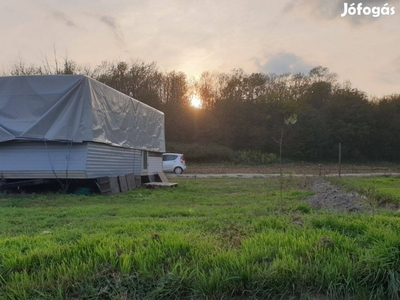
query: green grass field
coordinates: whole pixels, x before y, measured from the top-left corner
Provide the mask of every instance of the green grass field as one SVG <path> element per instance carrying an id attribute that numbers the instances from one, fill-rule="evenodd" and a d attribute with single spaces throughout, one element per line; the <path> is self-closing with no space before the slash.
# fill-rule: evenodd
<path id="1" fill-rule="evenodd" d="M 37 195 L 0 195 L 0 299 L 398 299 L 400 286 L 400 212 L 388 210 L 380 210 L 374 213 L 334 213 L 313 208 L 303 200 L 312 194 L 306 187 L 306 178 L 286 178 L 282 204 L 280 200 L 279 178 L 263 179 L 222 179 L 178 179 L 179 188 L 150 190 L 139 189 L 115 196 Z"/>

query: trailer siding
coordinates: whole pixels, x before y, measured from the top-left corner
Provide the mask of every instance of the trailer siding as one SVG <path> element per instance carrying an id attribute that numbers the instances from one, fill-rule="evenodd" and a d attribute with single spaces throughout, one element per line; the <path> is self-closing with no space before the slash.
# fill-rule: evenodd
<path id="1" fill-rule="evenodd" d="M 158 172 L 162 172 L 162 153 L 153 152 L 149 152 L 148 159 L 148 171 L 150 175 L 157 174 Z"/>
<path id="2" fill-rule="evenodd" d="M 0 174 L 0 178 L 86 178 L 85 170 L 86 166 L 87 146 L 85 143 L 75 143 L 43 142 L 31 141 L 27 142 L 13 141 L 1 143 L 0 150 L 0 163 L 1 169 Z"/>
<path id="3" fill-rule="evenodd" d="M 88 179 L 106 176 L 116 176 L 130 174 L 139 175 L 152 175 L 162 171 L 162 153 L 150 152 L 148 158 L 148 166 L 147 170 L 143 170 L 142 165 L 142 150 L 117 147 L 100 143 L 90 142 L 79 143 L 41 142 L 32 141 L 26 142 L 11 141 L 0 144 L 0 178 L 16 179 L 29 178 L 33 179 L 37 178 L 46 179 L 64 179 L 68 178 L 81 179 Z"/>
<path id="4" fill-rule="evenodd" d="M 100 143 L 95 143 L 89 142 L 88 146 L 87 167 L 86 165 L 87 178 L 96 178 L 106 176 L 114 176 L 130 174 L 140 175 L 140 158 L 137 163 L 137 157 L 140 152 L 139 150 L 117 147 Z"/>

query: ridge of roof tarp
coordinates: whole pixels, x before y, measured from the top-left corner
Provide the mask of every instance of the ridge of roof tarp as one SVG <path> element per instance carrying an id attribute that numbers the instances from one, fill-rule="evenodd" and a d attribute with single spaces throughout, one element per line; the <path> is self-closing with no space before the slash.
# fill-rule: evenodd
<path id="1" fill-rule="evenodd" d="M 79 142 L 90 141 L 99 142 L 121 147 L 140 149 L 158 152 L 165 152 L 164 114 L 157 110 L 145 104 L 84 75 L 34 75 L 32 76 L 12 76 L 0 77 L 0 142 L 15 140 L 37 140 Z"/>

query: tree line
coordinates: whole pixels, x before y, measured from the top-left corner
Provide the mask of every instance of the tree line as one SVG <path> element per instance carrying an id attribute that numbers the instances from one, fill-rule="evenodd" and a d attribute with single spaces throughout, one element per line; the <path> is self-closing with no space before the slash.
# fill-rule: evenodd
<path id="1" fill-rule="evenodd" d="M 47 63 L 42 66 L 27 66 L 22 63 L 16 63 L 9 72 L 3 72 L 4 75 L 53 74 L 85 74 L 153 107 L 165 112 L 165 124 L 167 146 L 174 143 L 185 144 L 197 144 L 206 147 L 210 145 L 219 145 L 236 151 L 245 150 L 253 150 L 270 153 L 278 153 L 280 136 L 284 132 L 283 154 L 286 158 L 310 161 L 333 161 L 337 159 L 339 142 L 342 146 L 342 157 L 347 160 L 360 161 L 400 161 L 400 98 L 399 94 L 370 99 L 366 93 L 351 86 L 350 82 L 338 83 L 336 75 L 324 67 L 316 67 L 306 74 L 281 74 L 247 73 L 240 69 L 228 73 L 204 71 L 198 80 L 189 78 L 182 72 L 161 72 L 155 62 L 147 63 L 141 61 L 125 62 L 104 62 L 94 68 L 80 67 L 73 61 L 66 59 L 62 62 L 51 65 Z M 196 94 L 202 101 L 202 106 L 199 110 L 190 105 L 190 98 Z M 285 122 L 286 118 L 297 115 L 297 123 L 289 126 Z"/>

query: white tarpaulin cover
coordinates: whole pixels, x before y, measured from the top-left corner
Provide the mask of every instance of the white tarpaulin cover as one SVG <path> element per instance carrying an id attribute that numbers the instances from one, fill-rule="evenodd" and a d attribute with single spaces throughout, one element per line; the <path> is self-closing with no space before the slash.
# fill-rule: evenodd
<path id="1" fill-rule="evenodd" d="M 0 77 L 0 142 L 15 140 L 34 140 L 78 142 L 89 141 L 99 142 L 121 147 L 140 149 L 158 152 L 165 152 L 164 117 L 163 113 L 143 103 L 117 91 L 95 80 L 83 75 L 45 75 L 43 76 L 16 76 Z"/>

